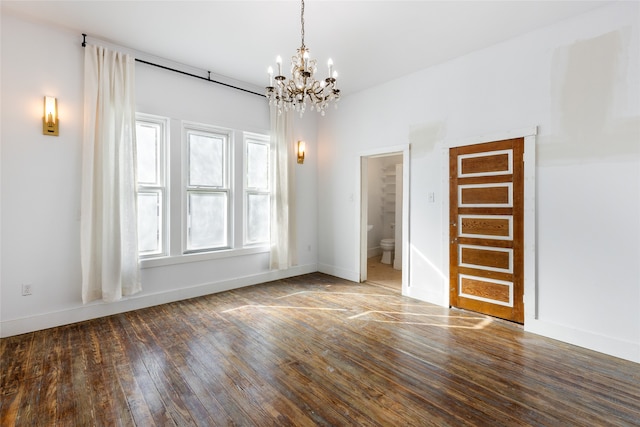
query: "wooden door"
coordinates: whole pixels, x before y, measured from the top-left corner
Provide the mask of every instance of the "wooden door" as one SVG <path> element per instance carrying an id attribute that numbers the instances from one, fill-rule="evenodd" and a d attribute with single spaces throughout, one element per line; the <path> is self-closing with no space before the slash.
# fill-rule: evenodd
<path id="1" fill-rule="evenodd" d="M 520 323 L 524 323 L 524 310 L 523 293 L 524 283 L 523 231 L 524 227 L 523 212 L 523 166 L 524 138 L 519 138 L 454 148 L 450 148 L 450 302 L 452 306 L 474 311 Z"/>

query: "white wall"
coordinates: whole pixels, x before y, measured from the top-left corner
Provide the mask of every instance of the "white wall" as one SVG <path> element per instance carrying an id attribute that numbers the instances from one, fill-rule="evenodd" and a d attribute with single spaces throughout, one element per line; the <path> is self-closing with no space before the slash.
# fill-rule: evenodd
<path id="1" fill-rule="evenodd" d="M 113 304 L 97 303 L 82 306 L 79 242 L 80 189 L 83 77 L 83 53 L 80 35 L 58 28 L 39 25 L 3 12 L 2 21 L 2 57 L 1 202 L 2 210 L 0 336 L 6 336 L 199 295 L 317 270 L 317 160 L 315 115 L 297 119 L 294 132 L 297 139 L 306 139 L 308 153 L 304 164 L 296 167 L 297 180 L 299 266 L 286 271 L 269 272 L 267 252 L 262 252 L 222 257 L 193 256 L 194 262 L 173 264 L 175 260 L 143 263 L 142 277 L 143 293 Z M 171 117 L 172 150 L 179 150 L 180 119 L 249 131 L 269 133 L 268 105 L 266 99 L 138 63 L 136 69 L 137 111 Z M 41 130 L 42 102 L 44 94 L 59 97 L 60 137 L 43 136 Z M 32 283 L 33 296 L 21 296 L 21 283 Z M 173 180 L 171 191 L 179 191 L 179 180 Z M 179 229 L 173 229 L 171 237 L 179 236 Z M 177 215 L 179 208 L 172 206 L 172 212 Z"/>
<path id="2" fill-rule="evenodd" d="M 623 1 L 362 92 L 343 97 L 338 114 L 330 114 L 319 124 L 319 269 L 355 281 L 358 276 L 358 164 L 361 153 L 401 143 L 411 143 L 410 208 L 410 296 L 448 306 L 448 248 L 445 243 L 448 230 L 445 206 L 447 175 L 446 148 L 457 141 L 537 126 L 536 217 L 537 242 L 526 242 L 537 246 L 537 314 L 531 304 L 526 307 L 525 329 L 640 363 L 640 82 L 639 3 Z M 435 203 L 429 203 L 427 193 L 435 192 Z"/>

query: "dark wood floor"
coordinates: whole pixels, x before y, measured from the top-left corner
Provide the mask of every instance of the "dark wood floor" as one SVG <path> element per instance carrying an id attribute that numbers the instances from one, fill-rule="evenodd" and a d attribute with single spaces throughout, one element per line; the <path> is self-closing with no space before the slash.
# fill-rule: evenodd
<path id="1" fill-rule="evenodd" d="M 640 425 L 640 365 L 522 332 L 518 326 L 469 313 L 449 310 L 400 296 L 397 292 L 365 284 L 355 284 L 318 273 L 1 340 L 1 425 L 76 426 L 111 425 L 140 426 L 195 425 L 284 426 L 288 425 L 437 426 L 518 426 L 621 426 Z"/>

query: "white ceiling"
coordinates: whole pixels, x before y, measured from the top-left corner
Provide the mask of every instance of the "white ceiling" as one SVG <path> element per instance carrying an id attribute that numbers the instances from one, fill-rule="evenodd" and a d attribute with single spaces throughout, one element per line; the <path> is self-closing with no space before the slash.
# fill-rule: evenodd
<path id="1" fill-rule="evenodd" d="M 339 74 L 339 86 L 346 95 L 451 59 L 612 2 L 591 1 L 348 1 L 306 0 L 305 5 L 305 43 L 318 62 L 324 78 L 326 60 L 331 57 Z M 92 37 L 263 87 L 268 82 L 267 67 L 275 64 L 275 56 L 282 55 L 285 69 L 289 68 L 288 60 L 300 45 L 300 1 L 17 1 L 2 1 L 2 12 L 14 14 L 41 22 L 49 22 L 77 32 L 79 44 L 83 32 Z"/>

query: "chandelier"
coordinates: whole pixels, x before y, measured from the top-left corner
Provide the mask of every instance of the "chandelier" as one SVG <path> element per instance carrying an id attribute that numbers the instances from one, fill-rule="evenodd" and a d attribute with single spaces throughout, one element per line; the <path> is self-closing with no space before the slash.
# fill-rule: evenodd
<path id="1" fill-rule="evenodd" d="M 301 1 L 301 47 L 297 49 L 297 54 L 291 58 L 291 77 L 288 81 L 282 73 L 282 60 L 279 55 L 276 60 L 277 68 L 277 76 L 273 76 L 273 67 L 268 67 L 269 84 L 266 88 L 266 96 L 269 100 L 269 105 L 277 107 L 279 115 L 283 111 L 296 110 L 302 118 L 308 103 L 312 111 L 316 110 L 324 117 L 325 110 L 331 101 L 337 102 L 340 98 L 340 91 L 336 86 L 337 72 L 333 70 L 333 63 L 331 59 L 328 60 L 328 77 L 318 82 L 314 77 L 317 70 L 317 63 L 315 59 L 309 59 L 309 49 L 305 46 L 304 37 L 304 0 Z"/>

